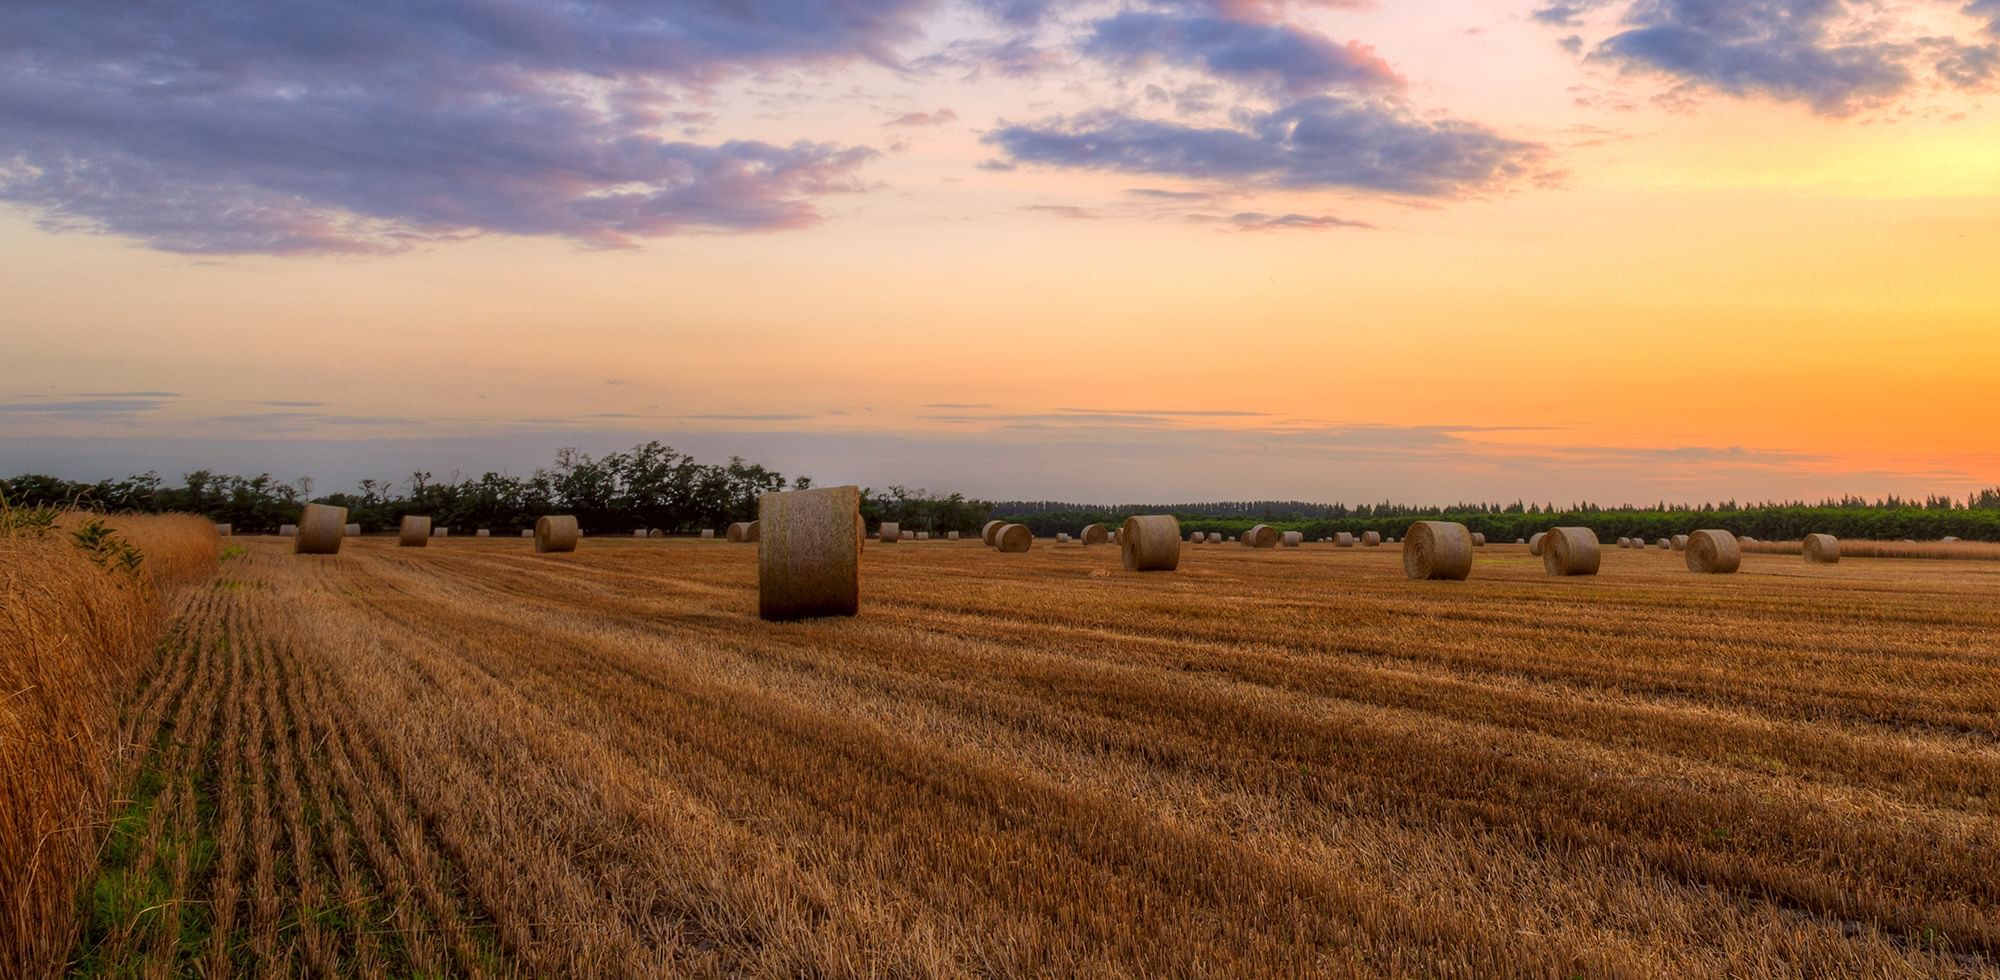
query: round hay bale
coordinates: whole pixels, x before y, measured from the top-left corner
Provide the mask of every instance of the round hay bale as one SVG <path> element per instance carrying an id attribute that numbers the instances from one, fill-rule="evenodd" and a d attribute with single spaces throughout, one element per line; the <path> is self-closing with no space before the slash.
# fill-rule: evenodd
<path id="1" fill-rule="evenodd" d="M 451 531 L 447 528 L 433 528 L 430 534 L 431 537 L 438 538 L 448 537 Z"/>
<path id="2" fill-rule="evenodd" d="M 1171 515 L 1147 515 L 1128 517 L 1119 534 L 1122 559 L 1126 570 L 1134 572 L 1171 572 L 1177 570 L 1181 551 L 1181 540 L 1178 520 Z"/>
<path id="3" fill-rule="evenodd" d="M 1058 544 L 1068 544 L 1071 540 L 1071 536 L 1066 532 L 1059 532 L 1056 537 Z"/>
<path id="4" fill-rule="evenodd" d="M 346 508 L 317 504 L 306 504 L 302 510 L 294 535 L 294 554 L 337 554 L 346 535 Z"/>
<path id="5" fill-rule="evenodd" d="M 480 529 L 476 531 L 475 536 L 479 538 L 488 538 L 492 535 L 490 529 Z"/>
<path id="6" fill-rule="evenodd" d="M 1543 547 L 1547 532 L 1539 532 L 1532 536 L 1527 543 L 1531 556 L 1540 557 L 1543 555 Z"/>
<path id="7" fill-rule="evenodd" d="M 426 547 L 432 532 L 432 518 L 425 516 L 403 516 L 400 521 L 398 537 L 398 547 Z"/>
<path id="8" fill-rule="evenodd" d="M 1841 558 L 1841 544 L 1836 536 L 1825 534 L 1810 534 L 1805 537 L 1803 544 L 1804 561 L 1810 564 L 1837 564 Z"/>
<path id="9" fill-rule="evenodd" d="M 1260 549 L 1268 549 L 1277 547 L 1280 540 L 1280 533 L 1269 525 L 1260 524 L 1255 526 L 1243 536 L 1243 543 L 1250 547 Z"/>
<path id="10" fill-rule="evenodd" d="M 878 527 L 878 542 L 883 543 L 896 543 L 902 539 L 902 535 L 899 522 L 882 522 Z"/>
<path id="11" fill-rule="evenodd" d="M 1548 574 L 1556 577 L 1589 576 L 1598 574 L 1601 564 L 1601 552 L 1597 534 L 1590 528 L 1560 527 L 1537 536 L 1539 552 Z"/>
<path id="12" fill-rule="evenodd" d="M 219 537 L 228 537 L 233 536 L 233 529 L 231 523 L 215 523 L 215 531 Z"/>
<path id="13" fill-rule="evenodd" d="M 1486 536 L 1482 533 L 1475 532 L 1470 534 L 1473 547 L 1484 548 L 1487 544 Z"/>
<path id="14" fill-rule="evenodd" d="M 520 536 L 523 538 L 532 538 L 535 532 L 531 529 L 525 529 L 520 532 Z"/>
<path id="15" fill-rule="evenodd" d="M 1405 535 L 1403 558 L 1406 577 L 1415 580 L 1441 580 L 1460 581 L 1468 578 L 1472 567 L 1473 536 L 1462 523 L 1424 521 L 1413 524 Z"/>
<path id="16" fill-rule="evenodd" d="M 362 535 L 362 528 L 360 524 L 356 523 L 349 523 L 344 525 L 343 534 L 348 537 L 358 537 Z"/>
<path id="17" fill-rule="evenodd" d="M 1383 541 L 1383 537 L 1380 532 L 1374 531 L 1366 531 L 1361 536 L 1361 543 L 1366 547 L 1379 547 Z"/>
<path id="18" fill-rule="evenodd" d="M 1187 537 L 1187 541 L 1192 544 L 1200 544 L 1206 542 L 1206 533 L 1197 531 L 1195 532 L 1190 532 Z"/>
<path id="19" fill-rule="evenodd" d="M 947 533 L 947 540 L 952 541 L 957 541 L 961 539 L 961 533 L 958 531 L 951 531 Z"/>
<path id="20" fill-rule="evenodd" d="M 563 515 L 541 516 L 536 523 L 533 535 L 536 553 L 568 553 L 575 551 L 580 535 L 577 519 L 573 516 Z"/>
<path id="21" fill-rule="evenodd" d="M 763 494 L 760 498 L 758 528 L 759 614 L 765 620 L 783 621 L 816 617 L 855 616 L 859 608 L 859 564 L 865 533 L 858 488 L 850 486 Z"/>
<path id="22" fill-rule="evenodd" d="M 645 529 L 634 529 L 632 536 L 635 538 L 640 539 L 645 539 L 649 532 Z"/>
<path id="23" fill-rule="evenodd" d="M 1669 538 L 1658 538 L 1655 544 L 1661 550 L 1672 550 L 1672 540 Z"/>
<path id="24" fill-rule="evenodd" d="M 729 525 L 726 532 L 727 541 L 734 543 L 753 543 L 758 541 L 758 529 L 755 522 L 737 522 Z"/>
<path id="25" fill-rule="evenodd" d="M 1085 524 L 1082 530 L 1076 533 L 1076 539 L 1087 545 L 1102 544 L 1107 541 L 1111 540 L 1111 531 L 1102 524 Z"/>
<path id="26" fill-rule="evenodd" d="M 1344 531 L 1337 533 L 1334 537 L 1334 542 L 1337 547 L 1344 548 L 1350 548 L 1355 546 L 1357 540 L 1353 534 Z"/>
<path id="27" fill-rule="evenodd" d="M 1628 537 L 1620 537 L 1618 540 L 1618 547 L 1622 549 L 1630 549 L 1631 545 L 1631 539 Z"/>
<path id="28" fill-rule="evenodd" d="M 1702 574 L 1733 574 L 1739 570 L 1741 563 L 1741 549 L 1734 535 L 1725 530 L 1698 530 L 1688 537 L 1685 554 L 1686 565 L 1690 571 Z"/>
<path id="29" fill-rule="evenodd" d="M 912 530 L 902 530 L 900 533 L 900 540 L 907 541 L 915 540 L 915 532 Z"/>
<path id="30" fill-rule="evenodd" d="M 716 536 L 715 529 L 707 528 L 700 531 L 699 537 L 704 540 L 713 540 Z"/>
<path id="31" fill-rule="evenodd" d="M 1676 535 L 1670 538 L 1674 551 L 1685 551 L 1688 545 L 1689 539 L 1689 535 Z"/>
<path id="32" fill-rule="evenodd" d="M 988 546 L 994 546 L 996 533 L 1003 527 L 1007 525 L 1005 521 L 993 520 L 985 523 L 982 528 L 981 535 L 983 542 Z"/>
<path id="33" fill-rule="evenodd" d="M 1297 531 L 1285 531 L 1281 537 L 1281 543 L 1283 547 L 1292 548 L 1300 547 L 1304 542 L 1304 537 L 1302 533 Z"/>
<path id="34" fill-rule="evenodd" d="M 278 536 L 287 538 L 294 537 L 297 531 L 297 525 L 293 524 L 282 524 L 278 530 Z"/>
<path id="35" fill-rule="evenodd" d="M 1210 532 L 1208 535 L 1208 543 L 1215 544 L 1225 543 L 1225 536 L 1220 532 Z"/>
<path id="36" fill-rule="evenodd" d="M 1027 526 L 1019 524 L 1007 524 L 994 533 L 995 545 L 1001 553 L 1025 553 L 1031 549 L 1033 541 L 1033 533 Z"/>
<path id="37" fill-rule="evenodd" d="M 1941 543 L 1950 544 L 1961 543 L 1961 538 L 1954 536 L 1946 536 L 1941 539 Z"/>

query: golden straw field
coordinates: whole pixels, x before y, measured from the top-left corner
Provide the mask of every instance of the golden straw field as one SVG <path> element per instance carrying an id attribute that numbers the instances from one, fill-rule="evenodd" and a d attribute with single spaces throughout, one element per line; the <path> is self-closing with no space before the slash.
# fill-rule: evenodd
<path id="1" fill-rule="evenodd" d="M 754 544 L 587 538 L 574 554 L 537 556 L 522 539 L 453 537 L 413 550 L 373 537 L 347 541 L 338 557 L 295 557 L 280 539 L 242 539 L 211 585 L 179 594 L 169 635 L 123 718 L 128 790 L 84 905 L 74 967 L 90 972 L 404 975 L 981 976 L 1981 976 L 2000 969 L 2000 563 L 1849 559 L 1834 567 L 1751 553 L 1738 576 L 1691 576 L 1678 553 L 1605 549 L 1600 576 L 1552 580 L 1522 546 L 1482 548 L 1469 582 L 1408 582 L 1397 549 L 1186 547 L 1177 574 L 1125 573 L 1115 548 L 1037 543 L 1009 556 L 972 541 L 867 545 L 860 617 L 774 625 L 758 620 Z"/>

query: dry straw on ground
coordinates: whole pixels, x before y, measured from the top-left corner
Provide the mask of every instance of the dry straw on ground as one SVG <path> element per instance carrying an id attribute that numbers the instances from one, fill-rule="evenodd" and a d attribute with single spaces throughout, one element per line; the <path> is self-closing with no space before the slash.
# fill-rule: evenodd
<path id="1" fill-rule="evenodd" d="M 1699 530 L 1688 536 L 1685 551 L 1686 565 L 1690 571 L 1703 574 L 1733 574 L 1739 570 L 1741 563 L 1741 551 L 1734 534 L 1725 530 Z"/>
<path id="2" fill-rule="evenodd" d="M 1177 570 L 1181 552 L 1181 541 L 1178 520 L 1171 515 L 1145 515 L 1129 517 L 1123 525 L 1120 534 L 1120 547 L 1124 566 L 1129 572 L 1169 572 Z"/>
<path id="3" fill-rule="evenodd" d="M 1279 531 L 1269 525 L 1259 524 L 1250 529 L 1242 538 L 1242 543 L 1246 546 L 1259 549 L 1268 549 L 1277 547 L 1280 539 Z"/>
<path id="4" fill-rule="evenodd" d="M 1474 542 L 1473 536 L 1462 523 L 1424 521 L 1413 524 L 1406 534 L 1403 549 L 1403 560 L 1406 577 L 1416 580 L 1439 580 L 1456 581 L 1468 578 L 1472 567 Z"/>
<path id="5" fill-rule="evenodd" d="M 1536 537 L 1547 574 L 1559 577 L 1592 576 L 1598 574 L 1601 564 L 1601 551 L 1597 535 L 1592 529 L 1577 527 L 1559 527 Z"/>
<path id="6" fill-rule="evenodd" d="M 399 522 L 398 547 L 426 547 L 432 534 L 432 518 L 425 516 L 412 516 L 403 516 Z"/>
<path id="7" fill-rule="evenodd" d="M 865 531 L 858 489 L 852 486 L 765 494 L 759 500 L 758 592 L 760 617 L 767 620 L 788 620 L 832 616 L 855 616 L 859 609 L 859 565 Z"/>
<path id="8" fill-rule="evenodd" d="M 293 553 L 298 554 L 338 554 L 345 534 L 347 510 L 342 507 L 310 503 L 304 505 L 293 539 Z"/>
<path id="9" fill-rule="evenodd" d="M 882 522 L 878 527 L 877 537 L 880 543 L 897 543 L 903 538 L 899 522 Z"/>
<path id="10" fill-rule="evenodd" d="M 538 518 L 534 531 L 534 545 L 536 553 L 569 553 L 575 551 L 580 537 L 580 531 L 577 518 L 567 515 L 549 515 Z"/>
<path id="11" fill-rule="evenodd" d="M 994 533 L 995 546 L 1003 553 L 1025 553 L 1031 549 L 1033 542 L 1033 533 L 1027 526 L 1019 524 L 1006 524 Z"/>
<path id="12" fill-rule="evenodd" d="M 1803 541 L 1802 550 L 1805 561 L 1811 564 L 1837 564 L 1841 558 L 1841 543 L 1835 536 L 1826 534 L 1808 534 Z"/>

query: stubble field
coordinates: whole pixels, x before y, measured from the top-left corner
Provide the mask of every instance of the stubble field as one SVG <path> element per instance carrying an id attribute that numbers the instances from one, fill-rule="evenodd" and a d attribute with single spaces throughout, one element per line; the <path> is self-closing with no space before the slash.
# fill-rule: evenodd
<path id="1" fill-rule="evenodd" d="M 2000 564 L 1869 560 L 1812 568 L 1795 557 L 1749 555 L 1737 577 L 1690 576 L 1677 553 L 1607 551 L 1600 577 L 1551 581 L 1520 546 L 1484 548 L 1469 583 L 1406 582 L 1396 548 L 1251 551 L 1232 545 L 1188 547 L 1177 575 L 1126 574 L 1114 550 L 1040 542 L 1025 556 L 942 542 L 868 546 L 860 618 L 783 625 L 757 621 L 754 545 L 589 539 L 575 555 L 535 556 L 520 539 L 444 539 L 418 550 L 369 537 L 331 558 L 294 558 L 278 539 L 246 539 L 213 586 L 191 594 L 125 720 L 128 791 L 85 913 L 78 968 L 299 974 L 808 975 L 1992 975 L 2000 964 Z"/>

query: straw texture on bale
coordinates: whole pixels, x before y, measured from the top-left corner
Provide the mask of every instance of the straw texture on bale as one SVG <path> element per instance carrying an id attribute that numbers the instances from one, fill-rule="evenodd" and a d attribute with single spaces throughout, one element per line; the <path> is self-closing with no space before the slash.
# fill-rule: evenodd
<path id="1" fill-rule="evenodd" d="M 1671 539 L 1674 551 L 1684 551 L 1688 544 L 1689 536 L 1685 535 L 1675 535 Z"/>
<path id="2" fill-rule="evenodd" d="M 1281 542 L 1284 547 L 1291 548 L 1301 547 L 1304 542 L 1304 537 L 1302 532 L 1294 531 L 1287 531 L 1282 534 Z"/>
<path id="3" fill-rule="evenodd" d="M 1543 544 L 1548 532 L 1538 532 L 1528 540 L 1528 547 L 1532 556 L 1539 557 L 1543 556 Z"/>
<path id="4" fill-rule="evenodd" d="M 1383 536 L 1378 531 L 1366 531 L 1361 536 L 1361 542 L 1366 547 L 1377 547 L 1381 545 L 1383 541 Z"/>
<path id="5" fill-rule="evenodd" d="M 1339 532 L 1335 535 L 1334 542 L 1338 548 L 1350 548 L 1356 546 L 1357 540 L 1354 535 L 1348 532 Z"/>
<path id="6" fill-rule="evenodd" d="M 1087 546 L 1107 543 L 1110 536 L 1107 528 L 1100 524 L 1090 524 L 1081 529 L 1078 536 L 1081 543 Z"/>
<path id="7" fill-rule="evenodd" d="M 1264 549 L 1274 548 L 1278 546 L 1280 538 L 1279 532 L 1268 525 L 1261 524 L 1255 526 L 1243 536 L 1242 540 L 1245 545 L 1253 548 Z"/>
<path id="8" fill-rule="evenodd" d="M 1474 547 L 1485 547 L 1487 543 L 1486 536 L 1482 533 L 1470 533 L 1471 540 Z"/>
<path id="9" fill-rule="evenodd" d="M 1837 564 L 1841 557 L 1841 547 L 1837 537 L 1826 534 L 1810 534 L 1805 537 L 1803 544 L 1803 554 L 1806 562 L 1812 564 Z"/>
<path id="10" fill-rule="evenodd" d="M 1741 563 L 1741 551 L 1738 541 L 1731 532 L 1724 530 L 1698 530 L 1688 537 L 1685 554 L 1686 563 L 1689 571 L 1704 574 L 1733 574 L 1739 570 Z"/>
<path id="11" fill-rule="evenodd" d="M 432 533 L 432 518 L 425 516 L 405 516 L 400 520 L 398 539 L 399 547 L 426 547 Z"/>
<path id="12" fill-rule="evenodd" d="M 581 533 L 575 516 L 561 515 L 542 516 L 537 520 L 534 532 L 535 552 L 540 553 L 566 553 L 575 551 Z"/>
<path id="13" fill-rule="evenodd" d="M 1126 570 L 1134 572 L 1169 572 L 1177 570 L 1181 551 L 1181 540 L 1178 520 L 1171 515 L 1147 515 L 1128 517 L 1119 534 L 1122 559 Z"/>
<path id="14" fill-rule="evenodd" d="M 902 536 L 899 522 L 882 522 L 878 528 L 878 540 L 882 543 L 895 543 L 901 540 Z"/>
<path id="15" fill-rule="evenodd" d="M 1006 525 L 1004 521 L 993 520 L 985 523 L 982 528 L 981 536 L 984 543 L 988 546 L 996 545 L 995 537 L 998 531 Z"/>
<path id="16" fill-rule="evenodd" d="M 859 563 L 865 535 L 858 488 L 850 486 L 764 494 L 760 497 L 758 527 L 759 612 L 765 620 L 792 620 L 815 617 L 856 616 L 859 608 Z"/>
<path id="17" fill-rule="evenodd" d="M 1596 533 L 1592 529 L 1576 527 L 1560 527 L 1537 536 L 1540 554 L 1548 575 L 1561 577 L 1597 575 L 1601 566 L 1601 552 Z"/>
<path id="18" fill-rule="evenodd" d="M 344 526 L 343 532 L 345 536 L 352 537 L 356 537 L 361 536 L 362 532 L 361 524 L 355 523 L 349 523 Z"/>
<path id="19" fill-rule="evenodd" d="M 1003 553 L 1025 553 L 1031 549 L 1033 541 L 1033 533 L 1027 526 L 1019 524 L 1006 524 L 994 533 L 995 546 Z"/>
<path id="20" fill-rule="evenodd" d="M 755 543 L 759 541 L 761 526 L 756 520 L 751 522 L 739 522 L 731 524 L 727 530 L 727 538 L 730 542 L 739 543 Z"/>
<path id="21" fill-rule="evenodd" d="M 1464 580 L 1469 577 L 1472 566 L 1473 536 L 1462 523 L 1426 522 L 1414 523 L 1405 535 L 1403 559 L 1406 576 L 1414 580 Z"/>
<path id="22" fill-rule="evenodd" d="M 297 529 L 297 525 L 293 524 L 282 524 L 278 530 L 278 535 L 287 538 L 295 536 Z"/>
<path id="23" fill-rule="evenodd" d="M 303 509 L 294 534 L 294 554 L 337 554 L 346 535 L 346 508 L 317 504 L 306 504 Z"/>

